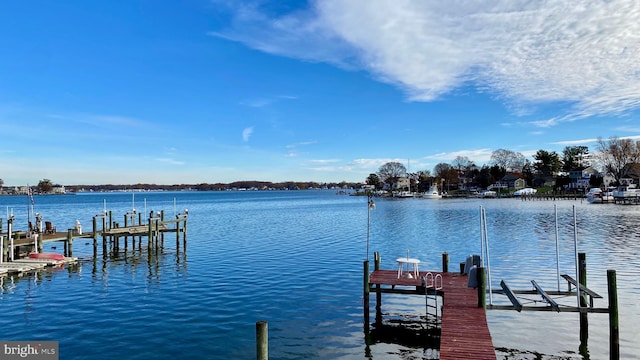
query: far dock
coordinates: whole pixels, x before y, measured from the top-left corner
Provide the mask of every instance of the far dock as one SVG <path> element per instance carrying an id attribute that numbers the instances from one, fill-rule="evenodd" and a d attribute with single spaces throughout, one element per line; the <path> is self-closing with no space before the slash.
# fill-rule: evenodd
<path id="1" fill-rule="evenodd" d="M 101 236 L 103 254 L 107 253 L 109 248 L 119 252 L 121 238 L 125 250 L 130 238 L 132 248 L 136 249 L 136 238 L 138 247 L 142 249 L 142 237 L 148 238 L 147 245 L 149 250 L 164 246 L 165 234 L 170 233 L 175 233 L 176 241 L 176 248 L 180 249 L 180 238 L 182 234 L 183 249 L 186 249 L 187 225 L 188 211 L 177 214 L 174 219 L 165 219 L 164 211 L 155 213 L 151 212 L 145 223 L 141 213 L 128 213 L 124 215 L 123 221 L 124 227 L 114 221 L 112 211 L 106 211 L 93 217 L 92 226 L 92 231 L 83 232 L 79 224 L 65 232 L 56 231 L 56 227 L 48 226 L 46 230 L 40 231 L 33 229 L 29 231 L 14 230 L 14 216 L 7 219 L 7 230 L 3 232 L 3 221 L 0 219 L 0 275 L 7 274 L 29 272 L 43 267 L 78 261 L 73 256 L 73 243 L 75 239 L 93 239 L 93 256 L 97 256 L 98 240 Z M 44 243 L 63 242 L 63 255 L 67 260 L 49 261 L 29 259 L 29 253 L 43 253 Z"/>

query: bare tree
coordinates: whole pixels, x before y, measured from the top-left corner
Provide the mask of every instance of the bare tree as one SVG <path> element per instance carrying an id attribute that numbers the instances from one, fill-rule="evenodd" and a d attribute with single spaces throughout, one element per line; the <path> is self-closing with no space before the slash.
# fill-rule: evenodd
<path id="1" fill-rule="evenodd" d="M 444 181 L 447 187 L 449 187 L 453 184 L 458 184 L 459 180 L 459 174 L 457 170 L 453 168 L 450 164 L 444 163 L 438 163 L 434 168 L 434 177 L 439 181 Z"/>
<path id="2" fill-rule="evenodd" d="M 503 149 L 499 149 L 492 152 L 490 164 L 497 165 L 505 171 L 521 172 L 525 164 L 525 157 L 521 153 L 517 153 L 510 150 Z"/>
<path id="3" fill-rule="evenodd" d="M 458 170 L 465 170 L 470 167 L 473 163 L 468 157 L 464 156 L 458 156 L 453 160 L 452 165 L 453 167 Z"/>
<path id="4" fill-rule="evenodd" d="M 379 168 L 378 173 L 378 177 L 385 183 L 391 185 L 397 182 L 401 177 L 406 177 L 407 173 L 405 166 L 398 162 L 387 162 Z"/>
<path id="5" fill-rule="evenodd" d="M 599 153 L 598 157 L 604 172 L 614 177 L 615 181 L 619 183 L 620 179 L 627 176 L 628 172 L 640 162 L 640 142 L 635 142 L 630 139 L 621 139 L 617 137 L 611 137 L 607 142 L 599 137 L 598 142 Z"/>

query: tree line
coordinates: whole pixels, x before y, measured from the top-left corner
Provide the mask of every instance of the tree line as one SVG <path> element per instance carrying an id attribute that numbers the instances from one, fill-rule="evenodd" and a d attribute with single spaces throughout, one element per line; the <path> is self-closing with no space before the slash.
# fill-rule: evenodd
<path id="1" fill-rule="evenodd" d="M 592 154 L 587 146 L 566 146 L 560 155 L 556 151 L 538 150 L 533 156 L 534 161 L 530 161 L 523 154 L 506 149 L 493 150 L 489 163 L 479 167 L 466 156 L 458 156 L 450 163 L 437 163 L 432 170 L 422 170 L 410 174 L 400 162 L 389 162 L 382 165 L 377 172 L 369 175 L 366 180 L 367 184 L 372 185 L 378 189 L 395 184 L 402 178 L 408 178 L 413 189 L 417 191 L 425 191 L 433 184 L 446 188 L 456 188 L 463 177 L 466 184 L 480 188 L 485 188 L 499 181 L 506 175 L 511 173 L 523 178 L 529 186 L 533 185 L 535 179 L 554 179 L 556 187 L 568 184 L 571 180 L 567 174 L 573 170 L 591 166 L 602 174 L 611 176 L 617 186 L 622 178 L 629 177 L 637 179 L 640 174 L 640 141 L 613 137 L 608 140 L 598 139 L 596 146 L 596 152 Z M 594 178 L 591 186 L 602 186 L 602 178 Z"/>
<path id="2" fill-rule="evenodd" d="M 538 150 L 533 156 L 533 162 L 520 153 L 505 149 L 493 150 L 489 163 L 479 167 L 466 156 L 458 156 L 450 163 L 437 163 L 432 171 L 423 170 L 410 174 L 400 162 L 388 162 L 381 166 L 377 173 L 370 174 L 366 179 L 366 183 L 380 189 L 386 184 L 393 185 L 401 178 L 409 178 L 413 190 L 426 191 L 433 183 L 448 188 L 456 187 L 462 177 L 479 188 L 485 188 L 501 179 L 508 173 L 513 173 L 525 179 L 528 185 L 532 185 L 535 178 L 555 178 L 556 186 L 566 185 L 569 181 L 568 176 L 562 174 L 578 168 L 590 165 L 601 173 L 612 177 L 616 186 L 623 177 L 631 177 L 637 181 L 640 174 L 640 141 L 624 138 L 613 137 L 607 140 L 597 139 L 596 152 L 592 154 L 587 146 L 566 146 L 560 155 L 554 151 Z M 286 190 L 324 188 L 357 188 L 360 183 L 346 182 L 319 183 L 311 181 L 307 182 L 292 182 L 239 181 L 230 183 L 212 183 L 163 185 L 149 184 L 114 185 L 110 184 L 94 185 L 65 185 L 67 192 L 92 191 L 155 190 L 173 191 L 192 190 L 204 191 L 246 188 Z M 56 185 L 49 179 L 42 179 L 35 188 L 35 192 L 43 194 L 50 193 Z M 0 178 L 0 189 L 5 184 Z M 597 178 L 593 186 L 603 185 L 597 183 Z"/>

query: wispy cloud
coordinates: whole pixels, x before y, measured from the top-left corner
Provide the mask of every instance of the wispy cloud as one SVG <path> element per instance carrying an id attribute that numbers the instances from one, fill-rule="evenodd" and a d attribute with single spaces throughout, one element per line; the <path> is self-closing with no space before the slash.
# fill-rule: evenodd
<path id="1" fill-rule="evenodd" d="M 287 153 L 284 155 L 287 157 L 296 157 L 300 154 L 299 153 L 298 149 L 301 147 L 312 145 L 317 143 L 317 141 L 302 141 L 304 142 L 299 142 L 291 144 L 286 145 L 285 148 L 287 149 Z"/>
<path id="2" fill-rule="evenodd" d="M 249 128 L 245 128 L 242 132 L 242 137 L 244 142 L 248 142 L 250 137 L 253 133 L 254 129 L 253 127 L 247 127 Z"/>
<path id="3" fill-rule="evenodd" d="M 623 113 L 640 107 L 640 37 L 640 3 L 634 0 L 616 0 L 612 1 L 586 0 L 579 5 L 561 0 L 539 2 L 504 0 L 429 2 L 419 0 L 360 2 L 345 0 L 314 1 L 308 8 L 273 17 L 256 2 L 232 9 L 232 19 L 229 27 L 213 31 L 211 35 L 237 41 L 264 52 L 310 61 L 330 63 L 341 67 L 367 70 L 382 81 L 399 86 L 412 101 L 432 101 L 469 84 L 502 100 L 511 110 L 548 103 L 560 102 L 572 105 L 571 110 L 552 119 L 535 122 L 536 126 L 547 127 L 596 115 Z"/>
<path id="4" fill-rule="evenodd" d="M 297 100 L 298 98 L 297 96 L 289 95 L 276 95 L 278 96 L 256 98 L 248 99 L 241 101 L 240 104 L 243 105 L 256 108 L 260 108 L 268 106 L 282 100 Z"/>
<path id="5" fill-rule="evenodd" d="M 636 133 L 640 132 L 640 125 L 635 125 L 637 126 L 623 126 L 617 127 L 616 126 L 615 131 L 626 132 L 632 132 Z"/>
<path id="6" fill-rule="evenodd" d="M 569 146 L 585 144 L 593 143 L 597 143 L 600 139 L 596 138 L 589 138 L 591 139 L 587 139 L 571 140 L 554 142 L 551 144 Z M 627 139 L 636 140 L 640 139 L 640 135 L 636 135 L 634 136 L 618 136 L 619 139 Z M 608 140 L 606 138 L 602 140 Z"/>
<path id="7" fill-rule="evenodd" d="M 317 159 L 309 161 L 314 164 L 327 164 L 338 163 L 342 160 L 338 159 Z"/>
<path id="8" fill-rule="evenodd" d="M 426 156 L 425 159 L 433 160 L 443 162 L 448 162 L 452 161 L 459 156 L 462 157 L 466 157 L 475 162 L 481 164 L 489 161 L 491 157 L 493 150 L 486 148 L 481 149 L 467 150 L 463 150 L 452 152 L 447 152 L 439 153 L 432 155 Z"/>
<path id="9" fill-rule="evenodd" d="M 246 106 L 256 108 L 260 108 L 265 107 L 273 103 L 275 99 L 263 98 L 254 98 L 252 99 L 247 99 L 240 102 L 240 104 Z"/>
<path id="10" fill-rule="evenodd" d="M 173 165 L 184 165 L 185 163 L 184 161 L 176 160 L 172 158 L 157 158 L 156 161 Z"/>

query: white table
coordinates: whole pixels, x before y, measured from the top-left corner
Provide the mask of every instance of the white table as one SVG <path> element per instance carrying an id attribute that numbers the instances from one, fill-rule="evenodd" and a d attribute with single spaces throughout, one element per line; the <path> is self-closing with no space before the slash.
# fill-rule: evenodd
<path id="1" fill-rule="evenodd" d="M 403 269 L 405 264 L 409 265 L 410 264 L 414 265 L 413 266 L 413 278 L 416 279 L 419 277 L 419 266 L 420 260 L 415 258 L 402 257 L 395 260 L 398 262 L 398 274 L 397 276 L 399 280 L 403 275 Z M 409 271 L 409 266 L 407 266 L 407 271 Z"/>

